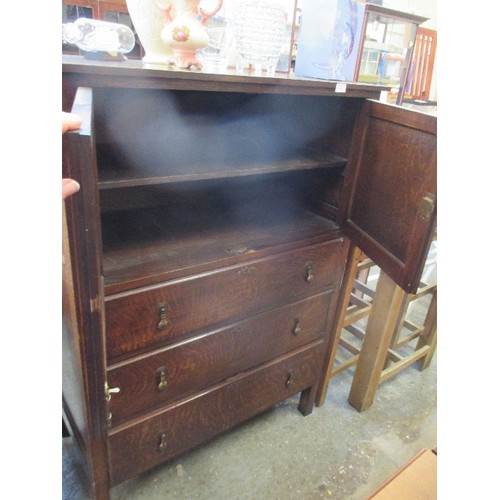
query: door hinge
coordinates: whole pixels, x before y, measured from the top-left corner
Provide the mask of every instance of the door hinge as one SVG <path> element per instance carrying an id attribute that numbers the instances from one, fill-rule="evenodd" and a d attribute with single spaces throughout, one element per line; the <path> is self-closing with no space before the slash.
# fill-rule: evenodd
<path id="1" fill-rule="evenodd" d="M 95 298 L 90 299 L 90 304 L 91 312 L 94 313 L 96 312 L 100 312 L 101 309 L 100 304 L 100 299 L 99 297 L 95 297 Z"/>

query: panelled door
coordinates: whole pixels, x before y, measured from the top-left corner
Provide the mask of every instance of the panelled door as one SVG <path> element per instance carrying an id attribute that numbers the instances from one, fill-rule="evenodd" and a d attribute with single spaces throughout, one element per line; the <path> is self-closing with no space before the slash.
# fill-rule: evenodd
<path id="1" fill-rule="evenodd" d="M 345 174 L 345 185 L 340 210 L 340 225 L 353 244 L 357 246 L 402 288 L 409 293 L 416 293 L 429 247 L 436 229 L 437 197 L 437 117 L 374 101 L 368 100 L 364 103 L 355 128 L 349 158 Z"/>

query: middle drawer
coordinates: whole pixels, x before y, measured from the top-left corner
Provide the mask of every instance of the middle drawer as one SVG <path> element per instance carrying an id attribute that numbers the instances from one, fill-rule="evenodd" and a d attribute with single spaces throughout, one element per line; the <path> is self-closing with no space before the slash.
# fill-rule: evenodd
<path id="1" fill-rule="evenodd" d="M 339 239 L 307 246 L 260 259 L 250 260 L 243 264 L 221 268 L 213 271 L 169 282 L 156 286 L 106 298 L 106 345 L 108 360 L 112 361 L 156 347 L 179 341 L 205 331 L 299 300 L 322 289 L 338 287 L 343 262 L 345 245 Z"/>
<path id="2" fill-rule="evenodd" d="M 158 351 L 150 355 L 144 355 L 129 361 L 115 364 L 108 369 L 107 378 L 109 387 L 120 387 L 120 392 L 112 396 L 109 405 L 112 416 L 112 426 L 116 425 L 132 417 L 146 412 L 187 395 L 204 389 L 212 385 L 324 336 L 325 323 L 332 293 L 328 291 L 315 296 L 210 332 Z"/>

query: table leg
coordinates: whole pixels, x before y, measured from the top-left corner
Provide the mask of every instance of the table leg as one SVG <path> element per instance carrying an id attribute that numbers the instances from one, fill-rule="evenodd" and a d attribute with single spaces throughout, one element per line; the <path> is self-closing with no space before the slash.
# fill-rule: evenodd
<path id="1" fill-rule="evenodd" d="M 348 400 L 351 405 L 359 411 L 364 411 L 373 403 L 394 330 L 398 320 L 398 315 L 405 297 L 405 293 L 388 275 L 381 271 L 378 281 L 376 291 L 363 342 L 356 368 Z"/>

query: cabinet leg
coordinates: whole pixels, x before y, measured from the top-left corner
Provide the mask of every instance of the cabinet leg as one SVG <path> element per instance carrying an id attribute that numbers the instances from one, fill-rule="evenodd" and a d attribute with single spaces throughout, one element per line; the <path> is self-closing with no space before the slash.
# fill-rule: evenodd
<path id="1" fill-rule="evenodd" d="M 302 391 L 301 394 L 299 403 L 298 408 L 302 415 L 305 416 L 309 415 L 312 412 L 314 404 L 316 390 L 313 391 L 313 386 Z"/>
<path id="2" fill-rule="evenodd" d="M 111 499 L 109 487 L 98 487 L 100 486 L 94 484 L 92 489 L 93 491 L 93 498 L 96 500 L 109 500 Z"/>

